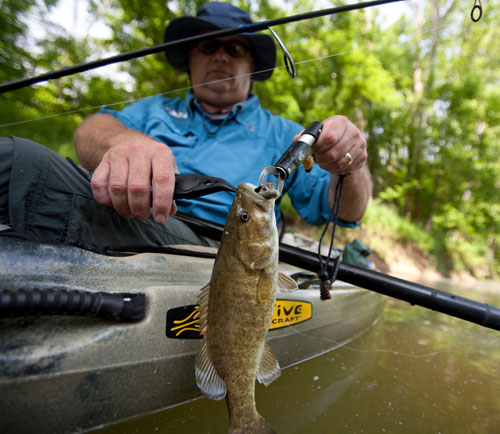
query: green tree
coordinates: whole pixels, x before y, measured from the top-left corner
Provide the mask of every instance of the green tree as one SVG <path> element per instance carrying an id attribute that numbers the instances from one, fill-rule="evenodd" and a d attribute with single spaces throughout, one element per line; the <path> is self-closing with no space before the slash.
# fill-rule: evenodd
<path id="1" fill-rule="evenodd" d="M 271 80 L 255 83 L 254 88 L 264 107 L 305 125 L 336 113 L 349 116 L 368 138 L 369 166 L 374 178 L 375 197 L 395 207 L 399 213 L 433 235 L 435 252 L 442 258 L 443 269 L 450 270 L 453 264 L 467 270 L 481 270 L 483 277 L 500 274 L 500 193 L 499 131 L 500 127 L 499 54 L 499 8 L 485 7 L 482 19 L 476 24 L 470 21 L 471 0 L 408 1 L 410 17 L 404 16 L 388 27 L 380 22 L 378 7 L 278 26 L 274 28 L 297 64 L 297 77 L 292 80 L 285 70 L 281 52 L 278 48 L 278 65 Z M 47 14 L 58 0 L 3 0 L 0 18 L 0 81 L 7 81 L 163 42 L 164 29 L 169 20 L 184 14 L 193 14 L 205 1 L 89 0 L 88 9 L 94 20 L 111 28 L 111 37 L 89 35 L 76 39 L 48 19 Z M 1 95 L 0 114 L 0 134 L 24 136 L 49 146 L 64 155 L 72 155 L 72 133 L 80 121 L 104 104 L 115 104 L 161 93 L 167 96 L 181 96 L 189 85 L 188 75 L 172 70 L 161 53 L 121 63 L 117 68 L 129 78 L 124 82 L 97 71 L 84 73 Z M 243 0 L 236 3 L 250 10 L 257 21 L 310 11 L 318 8 L 312 0 Z M 30 41 L 27 23 L 35 17 L 43 17 L 48 31 L 42 40 Z"/>
<path id="2" fill-rule="evenodd" d="M 390 160 L 387 169 L 381 169 L 376 188 L 381 197 L 394 203 L 410 218 L 435 233 L 436 247 L 439 252 L 461 263 L 464 268 L 478 269 L 478 261 L 482 261 L 482 269 L 488 268 L 490 276 L 498 272 L 498 267 L 491 261 L 498 258 L 498 190 L 499 180 L 498 145 L 494 137 L 498 137 L 498 93 L 495 86 L 498 81 L 498 48 L 491 43 L 499 36 L 495 23 L 498 19 L 498 11 L 490 8 L 478 24 L 470 21 L 470 2 L 433 0 L 425 3 L 415 3 L 412 20 L 402 19 L 394 28 L 413 28 L 414 38 L 409 38 L 404 46 L 407 60 L 386 65 L 402 78 L 396 81 L 406 96 L 405 103 L 395 112 L 389 114 L 397 123 L 391 131 L 385 129 L 380 138 L 391 144 L 389 150 L 378 154 Z"/>
<path id="3" fill-rule="evenodd" d="M 127 99 L 126 93 L 110 79 L 99 77 L 93 72 L 66 77 L 1 95 L 0 114 L 0 134 L 5 135 L 17 135 L 39 142 L 62 154 L 76 158 L 72 144 L 72 136 L 75 129 L 86 114 L 96 111 L 99 106 L 107 102 Z M 95 53 L 102 53 L 101 45 L 90 36 L 77 41 L 59 25 L 50 21 L 48 14 L 53 7 L 57 5 L 57 0 L 47 0 L 42 4 L 34 0 L 14 1 L 7 0 L 5 12 L 0 19 L 4 21 L 8 31 L 0 33 L 0 51 L 3 55 L 0 64 L 0 80 L 4 82 L 26 77 L 84 62 Z M 46 34 L 42 39 L 31 41 L 28 22 L 44 23 Z M 85 108 L 93 109 L 86 112 Z"/>

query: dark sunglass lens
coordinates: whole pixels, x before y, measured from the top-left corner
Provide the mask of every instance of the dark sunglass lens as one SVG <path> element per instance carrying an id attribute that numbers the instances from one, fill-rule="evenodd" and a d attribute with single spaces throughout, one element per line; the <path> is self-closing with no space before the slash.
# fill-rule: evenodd
<path id="1" fill-rule="evenodd" d="M 224 42 L 216 40 L 210 40 L 199 43 L 197 46 L 197 50 L 203 54 L 207 55 L 211 55 L 217 52 L 220 46 L 222 45 L 226 53 L 232 57 L 238 58 L 243 57 L 248 53 L 249 49 L 247 45 L 238 41 L 232 41 Z"/>
<path id="2" fill-rule="evenodd" d="M 213 54 L 217 51 L 220 46 L 219 42 L 215 40 L 208 40 L 210 41 L 205 41 L 198 44 L 197 47 L 198 51 L 199 51 L 204 54 L 209 55 Z"/>
<path id="3" fill-rule="evenodd" d="M 234 57 L 242 57 L 246 55 L 248 51 L 248 47 L 244 44 L 237 41 L 230 41 L 224 44 L 225 51 L 231 56 Z"/>

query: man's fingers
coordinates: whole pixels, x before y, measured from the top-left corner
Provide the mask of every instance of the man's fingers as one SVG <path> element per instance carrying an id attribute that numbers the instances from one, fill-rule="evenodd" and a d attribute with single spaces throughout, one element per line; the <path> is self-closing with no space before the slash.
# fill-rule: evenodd
<path id="1" fill-rule="evenodd" d="M 111 197 L 108 190 L 109 182 L 110 165 L 106 163 L 101 163 L 98 167 L 93 174 L 91 181 L 91 187 L 95 200 L 100 204 L 106 206 L 111 207 L 113 206 L 112 202 Z"/>
<path id="2" fill-rule="evenodd" d="M 175 202 L 176 201 L 172 202 L 172 206 L 170 210 L 169 215 L 171 215 L 171 216 L 176 214 L 177 212 L 177 206 Z"/>
<path id="3" fill-rule="evenodd" d="M 132 218 L 133 216 L 128 203 L 128 184 L 129 164 L 127 159 L 123 158 L 116 158 L 111 166 L 109 176 L 109 184 L 108 189 L 110 197 L 111 197 L 112 205 L 120 215 L 126 218 Z"/>
<path id="4" fill-rule="evenodd" d="M 138 150 L 133 154 L 134 158 L 129 159 L 128 183 L 127 188 L 128 192 L 127 196 L 128 206 L 133 217 L 144 219 L 148 217 L 150 213 L 151 199 L 151 187 L 152 165 L 151 159 Z"/>
<path id="5" fill-rule="evenodd" d="M 332 173 L 342 174 L 346 174 L 358 169 L 365 163 L 367 157 L 366 146 L 366 142 L 360 131 L 344 116 L 334 116 L 324 121 L 324 128 L 316 144 L 313 146 L 315 162 L 322 168 Z"/>
<path id="6" fill-rule="evenodd" d="M 175 214 L 176 208 L 173 198 L 175 183 L 175 176 L 176 166 L 172 156 L 169 153 L 165 153 L 152 160 L 153 211 L 153 215 L 158 223 L 162 223 L 166 220 L 167 216 Z"/>
<path id="7" fill-rule="evenodd" d="M 119 144 L 109 149 L 92 177 L 92 190 L 98 203 L 115 208 L 120 215 L 126 218 L 134 218 L 146 219 L 150 214 L 152 205 L 156 222 L 163 223 L 169 215 L 173 215 L 177 210 L 173 198 L 175 183 L 175 173 L 177 169 L 174 156 L 170 149 L 162 144 L 147 139 L 143 141 Z M 151 203 L 151 195 L 153 195 L 153 203 Z"/>
<path id="8" fill-rule="evenodd" d="M 346 139 L 349 132 L 349 120 L 343 116 L 332 116 L 324 121 L 322 131 L 314 147 L 315 152 L 320 153 L 324 153 L 328 151 L 331 151 L 333 146 L 340 144 Z M 336 159 L 340 159 L 338 152 L 332 156 Z"/>
<path id="9" fill-rule="evenodd" d="M 335 161 L 328 160 L 327 158 L 319 158 L 320 161 L 316 161 L 323 169 L 328 171 L 331 173 L 343 174 L 347 174 L 362 167 L 365 162 L 367 158 L 367 154 L 365 149 L 360 150 L 358 146 L 353 146 L 348 152 L 351 159 L 346 156 L 347 152 L 339 159 Z"/>

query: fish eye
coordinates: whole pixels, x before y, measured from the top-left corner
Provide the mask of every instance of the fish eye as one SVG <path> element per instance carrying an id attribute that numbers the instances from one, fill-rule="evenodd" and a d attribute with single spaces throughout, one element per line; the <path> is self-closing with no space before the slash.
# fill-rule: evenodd
<path id="1" fill-rule="evenodd" d="M 250 216 L 248 212 L 247 211 L 243 211 L 240 215 L 240 220 L 245 223 L 246 222 L 250 219 Z"/>

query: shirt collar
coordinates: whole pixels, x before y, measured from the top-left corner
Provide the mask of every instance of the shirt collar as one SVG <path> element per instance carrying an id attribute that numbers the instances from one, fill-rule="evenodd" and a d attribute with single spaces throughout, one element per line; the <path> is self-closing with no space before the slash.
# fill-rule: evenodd
<path id="1" fill-rule="evenodd" d="M 259 100 L 256 94 L 251 94 L 249 98 L 242 103 L 238 104 L 233 108 L 232 113 L 227 116 L 234 117 L 239 123 L 243 123 L 247 119 L 251 113 L 259 104 Z M 194 116 L 193 110 L 197 110 L 203 113 L 207 113 L 203 109 L 200 104 L 196 99 L 191 89 L 186 94 L 184 101 L 188 110 L 191 120 Z"/>

